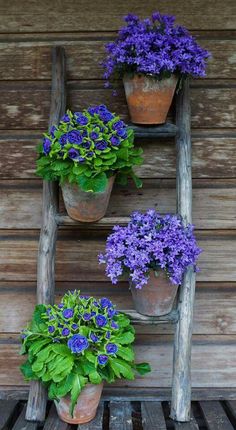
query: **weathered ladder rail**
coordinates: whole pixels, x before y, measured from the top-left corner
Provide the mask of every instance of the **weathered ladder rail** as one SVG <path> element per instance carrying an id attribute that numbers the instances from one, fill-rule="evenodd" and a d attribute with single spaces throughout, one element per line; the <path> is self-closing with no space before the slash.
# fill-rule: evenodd
<path id="1" fill-rule="evenodd" d="M 56 220 L 56 215 L 59 211 L 58 188 L 58 184 L 54 182 L 50 182 L 43 180 L 43 197 L 42 220 L 42 224 L 39 243 L 37 271 L 37 304 L 53 304 L 54 300 L 55 276 L 54 277 L 55 265 L 55 256 L 57 232 L 58 226 Z M 65 72 L 65 58 L 64 49 L 60 47 L 56 47 L 52 49 L 52 77 L 51 100 L 51 104 L 49 124 L 49 131 L 53 124 L 57 124 L 65 111 L 66 105 Z M 37 381 L 32 381 L 31 383 L 26 413 L 26 419 L 32 421 L 37 421 L 41 422 L 45 420 L 47 396 L 46 391 L 42 384 Z"/>
<path id="2" fill-rule="evenodd" d="M 195 285 L 195 275 L 191 266 L 186 273 L 180 291 L 177 307 L 170 314 L 158 318 L 142 316 L 133 310 L 126 311 L 134 324 L 156 324 L 171 323 L 176 325 L 174 347 L 171 416 L 175 421 L 189 421 L 190 417 L 191 397 L 191 380 L 190 375 L 192 322 Z M 176 137 L 177 163 L 176 179 L 177 197 L 177 211 L 183 218 L 185 224 L 191 222 L 192 214 L 192 193 L 191 160 L 190 108 L 189 89 L 189 83 L 187 79 L 176 97 L 176 124 L 166 124 L 156 127 L 142 127 L 132 126 L 136 137 Z M 42 226 L 40 235 L 37 274 L 37 303 L 54 304 L 54 273 L 57 230 L 60 225 L 78 225 L 83 229 L 82 225 L 63 214 L 59 214 L 58 195 L 58 184 L 44 181 L 43 186 L 43 207 Z M 60 117 L 64 114 L 66 106 L 65 71 L 65 56 L 63 47 L 52 48 L 52 80 L 51 105 L 49 127 L 59 122 Z M 37 381 L 32 381 L 30 389 L 26 413 L 26 420 L 43 422 L 45 419 L 47 394 L 42 384 Z M 115 218 L 104 218 L 93 226 L 108 227 L 115 223 L 125 224 L 129 218 L 125 217 Z"/>

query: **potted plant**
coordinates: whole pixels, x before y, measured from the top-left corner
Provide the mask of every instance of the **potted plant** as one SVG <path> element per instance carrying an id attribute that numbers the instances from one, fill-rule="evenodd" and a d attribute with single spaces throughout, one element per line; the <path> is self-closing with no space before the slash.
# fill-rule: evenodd
<path id="1" fill-rule="evenodd" d="M 106 263 L 106 272 L 113 284 L 117 283 L 119 277 L 123 274 L 128 273 L 131 290 L 135 306 L 137 311 L 142 314 L 152 316 L 160 316 L 169 313 L 172 308 L 178 287 L 181 283 L 183 275 L 188 266 L 193 265 L 196 271 L 196 260 L 201 251 L 198 247 L 193 232 L 193 225 L 184 226 L 182 220 L 178 215 L 160 215 L 154 210 L 149 210 L 145 213 L 134 212 L 131 216 L 131 220 L 126 227 L 115 226 L 112 233 L 107 238 L 105 253 L 99 256 L 100 263 Z"/>
<path id="2" fill-rule="evenodd" d="M 119 183 L 126 184 L 127 176 L 131 176 L 139 188 L 142 184 L 132 170 L 133 166 L 142 164 L 141 149 L 135 149 L 133 143 L 134 137 L 133 130 L 128 128 L 118 116 L 110 112 L 105 105 L 99 105 L 80 112 L 73 113 L 68 110 L 57 126 L 53 126 L 49 133 L 45 133 L 43 143 L 39 145 L 39 156 L 37 160 L 36 174 L 47 180 L 60 180 L 65 206 L 70 217 L 76 220 L 84 222 L 92 222 L 97 221 L 103 217 L 107 208 L 115 177 Z"/>
<path id="3" fill-rule="evenodd" d="M 48 389 L 49 398 L 54 399 L 59 417 L 66 422 L 76 424 L 88 422 L 94 418 L 100 398 L 104 381 L 110 383 L 119 378 L 134 379 L 136 371 L 143 375 L 151 369 L 147 363 L 135 364 L 134 359 L 133 344 L 135 336 L 135 331 L 127 316 L 117 311 L 111 301 L 106 298 L 97 299 L 87 296 L 81 296 L 79 290 L 66 294 L 59 305 L 36 305 L 31 324 L 22 333 L 22 354 L 28 354 L 28 359 L 20 368 L 26 380 L 40 380 Z"/>
<path id="4" fill-rule="evenodd" d="M 103 63 L 105 70 L 104 77 L 108 80 L 112 77 L 117 78 L 122 77 L 131 120 L 135 123 L 142 124 L 160 124 L 165 122 L 173 97 L 178 80 L 189 76 L 196 77 L 205 76 L 206 60 L 209 56 L 208 51 L 202 49 L 195 40 L 184 27 L 174 24 L 175 20 L 174 16 L 163 15 L 155 11 L 150 19 L 140 20 L 137 16 L 130 14 L 124 17 L 126 25 L 120 29 L 115 41 L 106 45 L 107 55 L 106 59 Z M 105 84 L 109 86 L 109 81 Z"/>

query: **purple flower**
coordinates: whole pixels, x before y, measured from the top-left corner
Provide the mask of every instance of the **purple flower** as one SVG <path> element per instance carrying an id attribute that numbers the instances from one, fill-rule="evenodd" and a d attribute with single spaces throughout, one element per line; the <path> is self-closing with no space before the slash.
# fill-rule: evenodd
<path id="1" fill-rule="evenodd" d="M 96 343 L 97 341 L 98 343 L 99 337 L 93 333 L 91 333 L 90 336 L 90 340 L 91 338 L 92 342 Z"/>
<path id="2" fill-rule="evenodd" d="M 74 116 L 75 116 L 76 121 L 78 124 L 84 126 L 82 125 L 87 125 L 89 121 L 87 117 L 81 113 L 79 112 L 75 112 Z"/>
<path id="3" fill-rule="evenodd" d="M 94 115 L 99 113 L 99 106 L 93 106 L 95 107 L 90 107 L 87 109 L 90 114 L 90 115 L 94 116 Z"/>
<path id="4" fill-rule="evenodd" d="M 70 122 L 70 118 L 68 114 L 66 114 L 61 118 L 61 122 L 65 122 L 66 123 Z"/>
<path id="5" fill-rule="evenodd" d="M 124 140 L 127 136 L 127 132 L 125 128 L 120 128 L 122 129 L 118 129 L 116 133 L 117 133 L 117 136 L 122 137 Z"/>
<path id="6" fill-rule="evenodd" d="M 90 149 L 91 143 L 92 142 L 86 141 L 84 143 L 83 141 L 82 147 L 86 149 Z"/>
<path id="7" fill-rule="evenodd" d="M 104 315 L 98 314 L 95 319 L 96 323 L 98 327 L 104 327 L 107 323 L 107 319 Z"/>
<path id="8" fill-rule="evenodd" d="M 92 158 L 94 154 L 94 153 L 95 152 L 91 151 L 87 153 L 87 158 Z"/>
<path id="9" fill-rule="evenodd" d="M 91 313 L 85 313 L 83 314 L 83 318 L 85 321 L 89 321 L 91 318 Z"/>
<path id="10" fill-rule="evenodd" d="M 89 347 L 88 339 L 84 336 L 79 334 L 75 334 L 69 339 L 67 344 L 70 349 L 71 349 L 72 353 L 80 353 Z"/>
<path id="11" fill-rule="evenodd" d="M 116 131 L 116 130 L 123 129 L 125 127 L 125 123 L 121 120 L 120 120 L 116 122 L 112 125 L 112 129 Z"/>
<path id="12" fill-rule="evenodd" d="M 62 336 L 68 336 L 70 334 L 70 330 L 67 328 L 63 328 L 62 333 L 61 332 Z"/>
<path id="13" fill-rule="evenodd" d="M 115 136 L 112 136 L 111 139 L 111 144 L 114 146 L 119 146 L 120 145 L 120 141 L 119 137 Z"/>
<path id="14" fill-rule="evenodd" d="M 61 303 L 59 305 L 58 303 L 58 308 L 61 309 L 65 306 L 63 305 L 65 304 Z"/>
<path id="15" fill-rule="evenodd" d="M 119 325 L 114 321 L 111 321 L 111 328 L 115 329 L 119 329 Z"/>
<path id="16" fill-rule="evenodd" d="M 64 134 L 60 136 L 59 141 L 59 142 L 62 147 L 67 143 L 67 139 L 68 137 L 67 133 L 64 133 Z"/>
<path id="17" fill-rule="evenodd" d="M 68 132 L 68 140 L 71 144 L 75 144 L 80 145 L 82 142 L 83 138 L 81 134 L 78 130 L 72 130 Z"/>
<path id="18" fill-rule="evenodd" d="M 79 159 L 80 155 L 79 151 L 73 148 L 70 148 L 68 152 L 69 159 L 70 157 L 73 160 L 77 160 L 78 157 Z"/>
<path id="19" fill-rule="evenodd" d="M 72 327 L 73 330 L 76 330 L 78 328 L 78 324 L 74 323 L 73 323 L 71 327 Z"/>
<path id="20" fill-rule="evenodd" d="M 96 149 L 102 151 L 106 149 L 108 145 L 108 143 L 106 141 L 102 140 L 100 141 L 98 141 L 95 145 Z"/>
<path id="21" fill-rule="evenodd" d="M 107 298 L 104 297 L 100 299 L 100 304 L 102 308 L 108 308 L 113 307 L 113 305 L 111 301 Z"/>
<path id="22" fill-rule="evenodd" d="M 53 326 L 48 326 L 48 331 L 49 333 L 53 333 L 55 331 L 55 327 Z"/>
<path id="23" fill-rule="evenodd" d="M 105 335 L 106 339 L 110 339 L 111 335 L 111 332 L 109 331 L 107 331 L 106 336 Z"/>
<path id="24" fill-rule="evenodd" d="M 45 155 L 48 155 L 50 151 L 51 147 L 51 143 L 50 139 L 46 138 L 44 138 L 43 141 L 43 151 Z"/>
<path id="25" fill-rule="evenodd" d="M 116 344 L 112 343 L 108 343 L 106 346 L 106 350 L 107 354 L 116 354 L 118 350 L 118 346 Z"/>
<path id="26" fill-rule="evenodd" d="M 55 134 L 54 134 L 57 129 L 57 127 L 56 126 L 52 126 L 50 129 L 50 134 L 52 138 L 55 138 Z"/>
<path id="27" fill-rule="evenodd" d="M 108 309 L 107 314 L 109 319 L 110 318 L 111 318 L 117 314 L 115 313 L 117 313 L 115 309 Z"/>
<path id="28" fill-rule="evenodd" d="M 114 118 L 114 116 L 111 112 L 107 111 L 103 110 L 105 111 L 101 111 L 99 114 L 101 120 L 105 123 L 107 123 L 108 122 Z"/>
<path id="29" fill-rule="evenodd" d="M 102 355 L 98 355 L 98 364 L 103 366 L 104 365 L 107 363 L 108 359 L 109 358 L 105 355 L 101 354 Z"/>
<path id="30" fill-rule="evenodd" d="M 73 317 L 74 313 L 73 309 L 69 308 L 68 308 L 64 310 L 62 314 L 64 318 L 69 319 Z"/>
<path id="31" fill-rule="evenodd" d="M 99 135 L 97 132 L 92 131 L 89 136 L 92 140 L 94 140 L 98 139 Z"/>
<path id="32" fill-rule="evenodd" d="M 148 282 L 150 269 L 165 271 L 168 277 L 173 284 L 178 285 L 181 283 L 183 275 L 189 265 L 193 265 L 197 271 L 196 262 L 201 251 L 198 247 L 193 232 L 193 226 L 189 225 L 185 227 L 181 218 L 177 215 L 160 215 L 154 210 L 149 210 L 145 213 L 134 212 L 129 223 L 126 227 L 114 226 L 112 234 L 108 237 L 106 247 L 106 252 L 99 257 L 99 261 L 106 264 L 106 272 L 112 283 L 116 283 L 118 279 L 122 274 L 124 270 L 128 271 L 131 282 L 138 288 L 142 288 Z"/>

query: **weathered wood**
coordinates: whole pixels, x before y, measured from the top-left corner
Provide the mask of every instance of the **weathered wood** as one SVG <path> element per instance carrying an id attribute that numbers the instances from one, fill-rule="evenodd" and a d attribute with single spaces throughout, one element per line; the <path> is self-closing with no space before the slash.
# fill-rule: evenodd
<path id="1" fill-rule="evenodd" d="M 130 215 L 134 209 L 144 211 L 151 207 L 156 209 L 162 213 L 175 213 L 175 180 L 145 179 L 143 182 L 143 188 L 138 190 L 131 181 L 127 187 L 115 185 L 113 189 L 108 209 L 105 217 L 97 223 L 86 225 L 86 228 L 93 229 L 109 228 L 115 224 L 127 223 Z M 193 223 L 197 229 L 213 229 L 222 228 L 236 229 L 236 179 L 220 180 L 211 181 L 211 180 L 202 179 L 193 181 Z M 1 180 L 0 185 L 1 204 L 0 211 L 0 229 L 36 229 L 40 227 L 41 223 L 42 189 L 42 182 L 39 180 L 30 181 L 24 180 Z M 61 210 L 63 214 L 56 218 L 60 225 L 76 226 L 76 228 L 84 229 L 84 224 L 77 222 L 66 216 L 61 203 Z"/>
<path id="2" fill-rule="evenodd" d="M 191 417 L 189 422 L 174 422 L 174 429 L 177 430 L 199 430 L 199 427 L 195 419 Z"/>
<path id="3" fill-rule="evenodd" d="M 6 82 L 0 81 L 0 85 L 1 97 L 0 102 L 1 130 L 8 130 L 25 129 L 30 130 L 41 129 L 45 131 L 47 127 L 50 105 L 50 86 L 48 82 L 40 81 L 24 81 L 24 83 L 11 81 Z M 204 129 L 213 128 L 228 128 L 233 130 L 236 124 L 236 120 L 234 108 L 236 101 L 236 87 L 232 80 L 216 82 L 211 80 L 201 81 L 200 85 L 198 81 L 192 83 L 191 101 L 192 107 L 192 114 L 191 119 L 192 127 Z M 98 104 L 102 101 L 113 111 L 120 115 L 125 121 L 129 121 L 128 111 L 123 89 L 119 89 L 119 96 L 114 97 L 111 89 L 104 89 L 103 81 L 73 81 L 68 84 L 68 106 L 73 110 L 77 111 L 89 106 Z M 171 110 L 167 120 L 170 121 L 174 118 Z"/>
<path id="4" fill-rule="evenodd" d="M 51 58 L 51 47 L 59 43 L 66 48 L 67 56 L 67 76 L 69 80 L 88 79 L 101 79 L 103 74 L 103 69 L 101 63 L 104 58 L 105 52 L 104 43 L 114 40 L 115 34 L 111 32 L 105 33 L 70 33 L 63 36 L 59 34 L 55 34 L 51 35 L 45 34 L 39 36 L 34 34 L 30 37 L 24 34 L 20 34 L 11 40 L 12 35 L 8 35 L 8 40 L 6 43 L 6 35 L 0 35 L 0 80 L 49 80 L 51 77 L 50 56 Z M 206 32 L 201 32 L 200 36 L 201 38 L 200 42 L 202 46 L 210 51 L 213 57 L 208 61 L 207 72 L 207 78 L 214 79 L 234 79 L 236 72 L 236 59 L 235 57 L 236 43 L 234 35 L 223 33 L 215 33 L 211 36 Z M 194 32 L 199 37 L 199 30 Z"/>
<path id="5" fill-rule="evenodd" d="M 192 138 L 192 150 L 193 178 L 236 178 L 236 154 L 235 150 L 236 142 L 236 133 L 232 130 L 217 129 L 213 130 L 194 130 Z M 14 179 L 35 178 L 35 153 L 36 147 L 42 139 L 42 132 L 38 131 L 22 130 L 11 130 L 0 133 L 0 149 L 1 153 L 0 166 L 0 175 L 1 179 Z M 176 155 L 172 140 L 168 139 L 163 140 L 155 139 L 137 139 L 136 146 L 141 146 L 144 151 L 143 155 L 144 161 L 143 165 L 136 169 L 138 174 L 143 178 L 175 178 L 176 174 Z M 4 150 L 7 146 L 8 151 Z"/>
<path id="6" fill-rule="evenodd" d="M 118 3 L 114 0 L 105 0 L 101 4 L 93 0 L 89 3 L 89 9 L 86 0 L 80 0 L 79 5 L 76 0 L 70 1 L 66 6 L 53 0 L 49 4 L 47 0 L 42 0 L 39 2 L 23 1 L 19 4 L 18 0 L 11 0 L 9 5 L 3 2 L 1 5 L 0 11 L 2 18 L 0 25 L 0 32 L 4 33 L 65 32 L 94 31 L 103 31 L 116 30 L 123 24 L 122 17 L 127 14 L 127 2 L 121 2 Z M 198 28 L 211 30 L 218 29 L 235 29 L 235 4 L 233 0 L 228 0 L 222 9 L 222 3 L 218 0 L 214 2 L 206 2 L 202 0 L 189 1 L 185 0 L 181 0 L 181 7 L 172 0 L 160 0 L 158 3 L 158 10 L 163 13 L 170 13 L 177 16 L 178 23 L 185 25 L 192 30 Z M 157 7 L 155 0 L 151 0 L 146 4 L 133 0 L 129 0 L 128 10 L 144 17 L 149 16 Z M 81 15 L 81 10 L 83 10 L 83 19 L 80 19 Z"/>
<path id="7" fill-rule="evenodd" d="M 58 195 L 58 184 L 43 180 L 43 197 L 42 224 L 39 242 L 38 258 L 37 263 L 37 303 L 54 304 L 54 294 L 55 282 L 54 278 L 55 262 L 55 257 L 57 230 L 57 224 L 55 218 L 59 206 Z M 52 78 L 51 101 L 51 106 L 49 124 L 49 129 L 55 124 L 57 124 L 65 111 L 66 100 L 65 85 L 65 61 L 64 50 L 59 47 L 52 49 Z M 29 396 L 26 413 L 26 419 L 33 421 L 44 421 L 46 410 L 46 390 L 39 381 L 32 381 Z"/>
<path id="8" fill-rule="evenodd" d="M 236 344 L 236 335 L 194 335 L 193 340 L 192 369 L 192 386 L 199 389 L 215 388 L 220 393 L 220 389 L 231 388 L 236 396 L 236 370 L 235 366 Z M 136 362 L 149 362 L 151 367 L 152 371 L 144 377 L 137 375 L 136 379 L 132 381 L 120 380 L 116 382 L 112 388 L 139 388 L 140 390 L 148 387 L 148 389 L 157 389 L 171 387 L 171 379 L 173 344 L 173 335 L 137 334 L 135 345 Z M 20 346 L 18 339 L 18 333 L 13 339 L 13 335 L 8 335 L 4 338 L 0 337 L 0 386 L 10 386 L 14 387 L 18 385 L 22 387 L 27 385 L 24 381 L 18 366 L 25 360 L 25 356 L 19 356 Z M 227 353 L 227 367 L 225 363 L 225 357 Z M 207 356 L 207 360 L 202 359 Z"/>
<path id="9" fill-rule="evenodd" d="M 214 335 L 219 334 L 236 334 L 236 317 L 235 313 L 236 303 L 236 283 L 228 284 L 230 283 L 197 283 L 195 304 L 194 309 L 194 320 L 193 333 L 196 334 Z M 0 333 L 13 333 L 17 332 L 28 323 L 31 317 L 35 303 L 35 295 L 36 291 L 35 284 L 24 282 L 5 282 L 0 284 Z M 122 310 L 132 309 L 133 305 L 131 293 L 130 294 L 128 283 L 121 282 L 115 287 L 109 281 L 105 282 L 83 282 L 82 284 L 70 282 L 57 282 L 55 301 L 59 303 L 63 294 L 75 288 L 81 288 L 82 293 L 99 297 L 105 296 L 110 298 L 116 305 L 118 309 Z M 136 333 L 171 334 L 175 330 L 172 324 L 152 324 L 136 324 Z"/>
<path id="10" fill-rule="evenodd" d="M 141 410 L 142 422 L 143 430 L 165 430 L 167 429 L 164 415 L 162 407 L 161 402 L 155 401 L 151 402 L 143 401 L 141 404 Z"/>
<path id="11" fill-rule="evenodd" d="M 83 425 L 78 425 L 78 430 L 102 430 L 103 428 L 103 419 L 104 407 L 104 403 L 105 402 L 101 401 L 98 407 L 97 411 L 96 416 L 93 420 L 88 423 L 82 424 Z"/>
<path id="12" fill-rule="evenodd" d="M 109 430 L 131 430 L 133 429 L 132 420 L 132 411 L 130 402 L 125 401 L 127 402 L 118 401 L 120 402 L 111 401 L 109 405 L 110 414 L 109 415 Z"/>
<path id="13" fill-rule="evenodd" d="M 229 400 L 225 402 L 227 403 L 226 404 L 227 408 L 235 421 L 236 421 L 236 400 Z"/>
<path id="14" fill-rule="evenodd" d="M 53 404 L 50 409 L 49 413 L 46 419 L 45 423 L 43 427 L 43 430 L 65 430 L 69 429 L 69 424 L 66 423 L 59 419 L 56 409 L 54 404 Z"/>
<path id="15" fill-rule="evenodd" d="M 152 127 L 145 126 L 131 125 L 130 123 L 129 127 L 134 130 L 134 136 L 137 138 L 154 138 L 156 139 L 160 137 L 174 137 L 176 134 L 177 129 L 174 123 L 166 123 L 165 124 L 157 126 L 150 126 Z"/>
<path id="16" fill-rule="evenodd" d="M 18 402 L 15 400 L 0 400 L 0 430 L 2 430 L 6 429 L 13 415 L 16 408 Z"/>
<path id="17" fill-rule="evenodd" d="M 174 310 L 168 314 L 158 317 L 150 317 L 143 315 L 140 314 L 134 310 L 130 309 L 126 309 L 125 312 L 134 324 L 146 324 L 150 325 L 161 324 L 174 324 L 178 321 L 178 317 L 179 315 L 177 310 Z"/>
<path id="18" fill-rule="evenodd" d="M 56 264 L 56 280 L 70 282 L 87 281 L 107 281 L 104 265 L 99 265 L 97 255 L 104 250 L 106 237 L 109 232 L 95 230 L 85 231 L 77 229 L 60 230 L 57 243 Z M 216 230 L 212 231 L 207 230 L 195 233 L 200 247 L 205 251 L 200 255 L 199 262 L 199 266 L 201 270 L 197 275 L 198 282 L 234 282 L 236 278 L 235 253 L 236 251 L 236 230 Z M 17 232 L 16 230 L 0 230 L 0 251 L 1 255 L 0 268 L 0 276 L 2 281 L 35 281 L 36 277 L 36 265 L 38 241 L 38 235 L 37 231 L 27 230 L 21 230 Z"/>
<path id="19" fill-rule="evenodd" d="M 179 308 L 179 319 L 176 328 L 174 345 L 173 368 L 172 398 L 171 411 L 171 415 L 172 419 L 182 422 L 189 421 L 190 417 L 191 397 L 191 342 L 193 318 L 193 311 L 195 287 L 195 275 L 191 265 L 186 271 L 180 288 L 178 310 Z M 185 81 L 182 89 L 177 96 L 176 107 L 176 124 L 178 128 L 176 138 L 177 160 L 176 186 L 177 196 L 177 212 L 181 215 L 185 225 L 192 222 L 192 188 L 191 155 L 191 137 L 190 122 L 189 81 Z"/>
<path id="20" fill-rule="evenodd" d="M 207 424 L 207 429 L 210 430 L 233 430 L 234 428 L 232 424 L 230 422 L 220 402 L 216 401 L 209 401 L 207 402 L 200 402 L 200 406 L 205 419 Z"/>
<path id="21" fill-rule="evenodd" d="M 25 405 L 21 412 L 13 427 L 12 426 L 12 430 L 37 430 L 37 423 L 33 423 L 28 421 L 26 421 L 25 417 L 26 411 L 26 407 Z"/>

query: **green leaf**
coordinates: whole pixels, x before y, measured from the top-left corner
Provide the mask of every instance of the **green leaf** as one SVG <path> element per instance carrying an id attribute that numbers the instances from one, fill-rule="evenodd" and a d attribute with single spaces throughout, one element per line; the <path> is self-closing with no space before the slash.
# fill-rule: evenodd
<path id="1" fill-rule="evenodd" d="M 73 413 L 75 405 L 81 392 L 87 381 L 87 379 L 80 375 L 76 374 L 74 374 L 74 375 L 71 392 L 71 396 L 70 413 L 73 418 Z"/>
<path id="2" fill-rule="evenodd" d="M 100 384 L 102 382 L 102 378 L 101 377 L 97 371 L 93 371 L 95 372 L 91 372 L 89 375 L 89 379 L 92 384 Z"/>
<path id="3" fill-rule="evenodd" d="M 119 344 L 123 345 L 125 344 L 129 344 L 133 342 L 134 342 L 134 338 L 135 338 L 133 333 L 131 332 L 126 332 L 122 334 L 121 335 L 116 337 L 116 343 Z"/>
<path id="4" fill-rule="evenodd" d="M 70 373 L 61 383 L 57 386 L 55 391 L 57 396 L 58 397 L 60 398 L 65 396 L 72 388 L 74 380 L 74 375 Z"/>
<path id="5" fill-rule="evenodd" d="M 150 367 L 149 363 L 139 363 L 134 365 L 134 369 L 141 375 L 145 375 L 145 374 L 150 372 L 151 371 L 151 367 Z"/>
<path id="6" fill-rule="evenodd" d="M 20 366 L 20 369 L 24 376 L 26 380 L 30 380 L 35 379 L 36 376 L 32 370 L 32 367 L 29 361 L 28 360 Z"/>
<path id="7" fill-rule="evenodd" d="M 123 160 L 128 161 L 129 157 L 128 148 L 124 147 L 117 151 L 117 157 Z"/>
<path id="8" fill-rule="evenodd" d="M 46 345 L 52 341 L 48 338 L 44 338 L 35 342 L 30 346 L 29 351 L 31 353 L 34 355 L 37 355 L 42 348 Z"/>
<path id="9" fill-rule="evenodd" d="M 95 363 L 96 362 L 96 358 L 92 352 L 88 350 L 85 351 L 85 356 L 88 361 L 92 363 Z"/>
<path id="10" fill-rule="evenodd" d="M 57 396 L 57 387 L 56 383 L 52 382 L 49 386 L 48 392 L 48 396 L 51 400 L 59 398 Z"/>
<path id="11" fill-rule="evenodd" d="M 104 192 L 108 184 L 108 180 L 106 174 L 103 172 L 94 177 L 89 178 L 84 175 L 81 174 L 78 178 L 78 183 L 82 190 L 86 192 Z"/>
<path id="12" fill-rule="evenodd" d="M 132 178 L 133 179 L 135 184 L 137 188 L 141 188 L 142 186 L 142 180 L 136 176 L 134 172 L 133 173 L 132 169 L 130 174 Z"/>
<path id="13" fill-rule="evenodd" d="M 130 347 L 125 347 L 119 346 L 117 353 L 117 357 L 118 356 L 127 361 L 128 361 L 132 362 L 134 359 L 134 352 L 132 348 Z"/>
<path id="14" fill-rule="evenodd" d="M 127 379 L 132 380 L 134 379 L 134 374 L 131 366 L 123 360 L 117 358 L 113 358 L 110 360 L 110 364 L 113 370 L 117 377 L 121 377 L 122 376 Z"/>
<path id="15" fill-rule="evenodd" d="M 42 318 L 42 314 L 46 312 L 46 306 L 42 304 L 36 306 L 33 314 L 32 319 L 31 327 L 32 331 L 37 331 L 35 332 L 41 331 L 40 328 L 40 327 L 44 326 L 46 327 L 46 325 L 44 319 Z M 41 325 L 42 323 L 42 326 Z"/>

